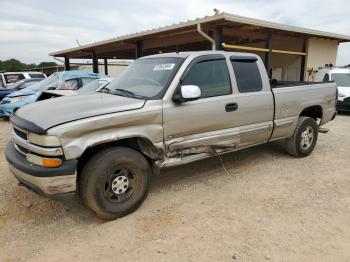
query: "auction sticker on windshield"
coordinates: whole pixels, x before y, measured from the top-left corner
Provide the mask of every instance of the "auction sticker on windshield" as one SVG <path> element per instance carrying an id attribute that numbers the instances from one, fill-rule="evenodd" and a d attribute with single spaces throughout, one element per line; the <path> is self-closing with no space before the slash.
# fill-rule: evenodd
<path id="1" fill-rule="evenodd" d="M 176 63 L 167 63 L 165 64 L 161 64 L 155 65 L 154 69 L 153 70 L 153 71 L 168 70 L 172 70 L 174 68 L 175 64 Z"/>

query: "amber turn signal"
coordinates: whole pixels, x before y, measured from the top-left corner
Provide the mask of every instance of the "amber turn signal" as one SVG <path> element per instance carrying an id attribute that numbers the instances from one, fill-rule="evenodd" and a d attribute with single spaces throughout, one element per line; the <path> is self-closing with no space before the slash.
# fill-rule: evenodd
<path id="1" fill-rule="evenodd" d="M 42 161 L 43 166 L 46 167 L 57 167 L 61 165 L 62 163 L 61 159 L 53 159 L 43 158 Z"/>

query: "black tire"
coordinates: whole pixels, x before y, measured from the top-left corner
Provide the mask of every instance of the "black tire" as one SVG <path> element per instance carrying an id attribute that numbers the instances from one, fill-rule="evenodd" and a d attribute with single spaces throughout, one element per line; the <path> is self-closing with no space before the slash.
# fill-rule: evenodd
<path id="1" fill-rule="evenodd" d="M 317 122 L 313 118 L 301 116 L 299 119 L 293 135 L 293 136 L 287 139 L 286 146 L 286 151 L 290 154 L 297 157 L 305 157 L 311 154 L 315 147 L 317 141 L 318 135 L 318 127 Z M 310 134 L 308 135 L 305 138 L 305 134 Z M 312 133 L 308 132 L 311 131 Z"/>
<path id="2" fill-rule="evenodd" d="M 151 175 L 151 169 L 149 163 L 142 154 L 130 148 L 124 147 L 113 147 L 101 151 L 92 157 L 84 167 L 81 173 L 79 184 L 80 195 L 85 205 L 96 213 L 97 216 L 103 219 L 110 220 L 124 216 L 136 210 L 142 203 L 148 194 Z"/>

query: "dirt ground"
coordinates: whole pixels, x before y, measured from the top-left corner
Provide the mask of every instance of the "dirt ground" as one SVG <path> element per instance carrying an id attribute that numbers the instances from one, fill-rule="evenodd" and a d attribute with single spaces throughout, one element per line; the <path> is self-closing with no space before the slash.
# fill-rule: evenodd
<path id="1" fill-rule="evenodd" d="M 299 160 L 288 155 L 277 145 L 266 145 L 227 155 L 222 158 L 231 175 L 225 173 L 218 158 L 214 158 L 165 171 L 159 176 L 153 178 L 150 194 L 142 206 L 134 213 L 118 220 L 107 222 L 98 219 L 81 205 L 79 198 L 69 202 L 59 202 L 45 199 L 17 185 L 15 178 L 8 171 L 3 152 L 10 133 L 10 125 L 6 122 L 0 122 L 0 172 L 0 261 L 89 261 L 93 260 L 106 261 L 350 261 L 350 115 L 341 115 L 326 126 L 331 129 L 328 134 L 320 134 L 317 147 L 311 156 Z"/>

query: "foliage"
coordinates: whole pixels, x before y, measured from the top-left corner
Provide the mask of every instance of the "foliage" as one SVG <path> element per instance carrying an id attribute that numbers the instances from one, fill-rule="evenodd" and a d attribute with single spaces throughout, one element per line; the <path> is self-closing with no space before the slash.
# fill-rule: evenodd
<path id="1" fill-rule="evenodd" d="M 16 59 L 7 59 L 9 60 L 0 61 L 0 70 L 1 72 L 18 71 L 29 69 L 39 68 L 44 67 L 54 66 L 58 65 L 54 62 L 42 62 L 38 64 L 26 64 Z"/>

